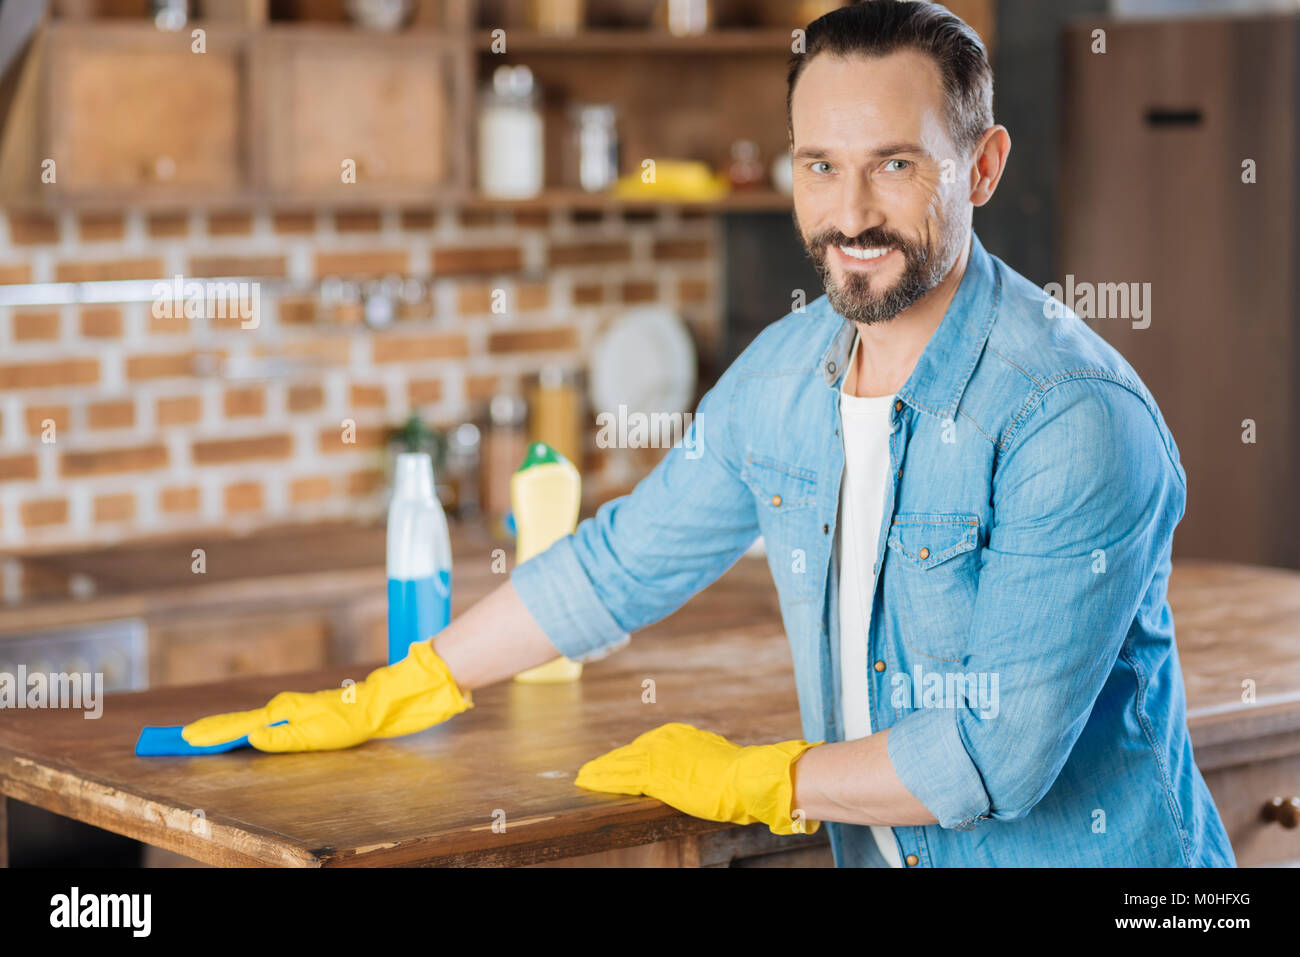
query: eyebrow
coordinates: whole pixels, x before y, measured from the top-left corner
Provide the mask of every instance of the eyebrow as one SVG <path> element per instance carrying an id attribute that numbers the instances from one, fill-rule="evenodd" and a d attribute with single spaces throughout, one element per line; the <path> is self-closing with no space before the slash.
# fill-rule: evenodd
<path id="1" fill-rule="evenodd" d="M 930 153 L 920 145 L 913 143 L 900 141 L 877 148 L 871 151 L 870 155 L 876 158 L 903 153 L 910 153 L 930 157 Z M 802 147 L 794 152 L 794 160 L 801 160 L 806 159 L 819 160 L 828 158 L 829 154 L 827 150 L 816 147 Z"/>

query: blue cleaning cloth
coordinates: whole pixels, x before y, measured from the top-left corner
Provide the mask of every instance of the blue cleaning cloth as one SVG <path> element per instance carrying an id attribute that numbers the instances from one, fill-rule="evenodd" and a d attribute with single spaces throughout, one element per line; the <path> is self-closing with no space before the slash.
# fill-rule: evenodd
<path id="1" fill-rule="evenodd" d="M 206 755 L 226 752 L 251 745 L 247 736 L 210 746 L 194 746 L 185 741 L 182 735 L 183 726 L 147 726 L 143 728 L 137 743 L 135 753 L 139 756 Z M 282 720 L 269 726 L 273 727 L 286 724 L 288 720 Z"/>

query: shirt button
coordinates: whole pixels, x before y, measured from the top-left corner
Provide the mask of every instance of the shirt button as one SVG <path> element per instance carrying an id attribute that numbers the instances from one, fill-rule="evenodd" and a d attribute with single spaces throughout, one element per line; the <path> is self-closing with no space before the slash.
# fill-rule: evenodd
<path id="1" fill-rule="evenodd" d="M 917 856 L 913 854 L 909 854 L 905 859 L 907 866 L 915 866 L 920 862 Z"/>
<path id="2" fill-rule="evenodd" d="M 923 560 L 928 559 L 930 552 L 927 547 L 922 547 L 919 553 L 919 557 Z"/>
<path id="3" fill-rule="evenodd" d="M 771 504 L 775 507 L 779 507 L 782 501 L 781 496 L 777 495 L 772 497 Z"/>
<path id="4" fill-rule="evenodd" d="M 895 411 L 902 411 L 903 405 L 902 401 L 900 400 L 895 402 Z"/>
<path id="5" fill-rule="evenodd" d="M 828 362 L 826 366 L 827 373 L 834 374 L 836 370 L 836 363 L 832 362 Z"/>
<path id="6" fill-rule="evenodd" d="M 879 673 L 884 671 L 886 667 L 885 661 L 881 660 L 877 660 L 874 664 L 874 670 Z"/>

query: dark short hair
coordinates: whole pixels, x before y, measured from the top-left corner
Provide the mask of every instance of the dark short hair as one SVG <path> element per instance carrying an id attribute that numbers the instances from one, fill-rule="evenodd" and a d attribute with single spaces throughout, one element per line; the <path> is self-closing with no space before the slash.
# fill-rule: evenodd
<path id="1" fill-rule="evenodd" d="M 959 149 L 969 151 L 993 124 L 992 100 L 993 92 L 992 72 L 983 43 L 972 28 L 942 6 L 922 0 L 865 0 L 840 8 L 813 21 L 806 29 L 804 52 L 793 54 L 788 70 L 787 119 L 792 133 L 792 98 L 798 78 L 811 60 L 820 54 L 882 56 L 907 48 L 929 55 L 939 66 L 945 89 L 949 131 Z"/>

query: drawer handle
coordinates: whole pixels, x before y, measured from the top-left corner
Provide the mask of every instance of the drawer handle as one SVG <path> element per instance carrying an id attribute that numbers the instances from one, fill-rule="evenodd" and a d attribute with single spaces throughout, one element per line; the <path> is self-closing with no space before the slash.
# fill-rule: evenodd
<path id="1" fill-rule="evenodd" d="M 1157 128 L 1178 127 L 1191 127 L 1198 126 L 1202 123 L 1203 117 L 1202 111 L 1197 108 L 1170 108 L 1152 107 L 1147 110 L 1145 119 L 1148 126 Z"/>
<path id="2" fill-rule="evenodd" d="M 1293 796 L 1288 798 L 1274 797 L 1263 806 L 1261 813 L 1262 818 L 1266 821 L 1275 822 L 1288 829 L 1294 829 L 1300 825 L 1300 797 Z"/>

